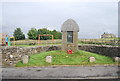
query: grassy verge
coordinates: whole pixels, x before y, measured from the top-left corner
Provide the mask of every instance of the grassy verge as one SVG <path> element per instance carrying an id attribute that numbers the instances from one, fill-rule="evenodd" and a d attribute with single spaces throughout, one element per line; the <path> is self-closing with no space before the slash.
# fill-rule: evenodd
<path id="1" fill-rule="evenodd" d="M 22 64 L 22 63 L 21 61 L 16 64 L 16 67 L 32 66 L 42 66 L 57 65 L 86 65 L 101 64 L 118 64 L 115 62 L 113 62 L 112 58 L 100 55 L 93 53 L 80 50 L 81 51 L 78 51 L 72 54 L 67 54 L 66 52 L 60 51 L 53 51 L 45 52 L 37 54 L 32 55 L 31 54 L 30 59 L 28 64 Z M 49 55 L 50 55 L 54 58 L 52 58 L 52 63 L 48 63 L 45 61 L 45 57 Z M 90 56 L 94 56 L 96 59 L 96 61 L 92 63 L 89 62 L 88 59 Z"/>

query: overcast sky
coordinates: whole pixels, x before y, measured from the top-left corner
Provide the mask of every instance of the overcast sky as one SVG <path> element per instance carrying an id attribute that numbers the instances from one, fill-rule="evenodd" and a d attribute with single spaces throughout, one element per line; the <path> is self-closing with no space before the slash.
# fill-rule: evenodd
<path id="1" fill-rule="evenodd" d="M 64 22 L 65 21 L 70 18 L 74 19 L 78 24 L 80 29 L 79 34 L 79 38 L 100 38 L 100 35 L 104 33 L 105 32 L 112 33 L 116 35 L 118 34 L 118 3 L 116 2 L 66 2 L 63 1 L 59 2 L 6 2 L 2 3 L 2 32 L 5 33 L 9 34 L 11 36 L 13 33 L 15 28 L 20 27 L 24 33 L 25 34 L 27 34 L 28 30 L 29 30 L 34 27 L 35 28 L 37 29 L 42 28 L 46 28 L 46 27 L 51 30 L 55 29 L 59 31 L 61 31 L 61 26 Z"/>

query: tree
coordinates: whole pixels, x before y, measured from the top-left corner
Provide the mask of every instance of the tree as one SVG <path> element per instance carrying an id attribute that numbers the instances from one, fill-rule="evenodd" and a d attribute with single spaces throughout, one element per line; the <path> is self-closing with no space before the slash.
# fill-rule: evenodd
<path id="1" fill-rule="evenodd" d="M 43 35 L 50 34 L 54 36 L 54 39 L 61 39 L 62 37 L 62 36 L 61 32 L 59 32 L 55 30 L 52 31 L 47 29 L 47 28 L 38 29 L 38 30 L 34 28 L 31 28 L 31 30 L 29 30 L 27 34 L 29 39 L 32 39 L 37 40 L 38 39 L 38 35 Z M 53 38 L 50 36 L 40 36 L 40 39 L 43 40 L 48 40 Z"/>
<path id="2" fill-rule="evenodd" d="M 55 30 L 53 30 L 52 33 L 53 36 L 54 34 L 54 39 L 61 39 L 62 37 L 62 33 Z"/>
<path id="3" fill-rule="evenodd" d="M 15 38 L 15 40 L 24 40 L 25 38 L 25 36 L 21 30 L 21 28 L 16 28 L 13 35 Z"/>
<path id="4" fill-rule="evenodd" d="M 35 41 L 38 37 L 38 33 L 37 29 L 33 28 L 32 27 L 30 31 L 29 29 L 29 32 L 27 34 L 29 39 L 34 39 Z"/>
<path id="5" fill-rule="evenodd" d="M 61 39 L 62 37 L 62 36 L 61 32 L 59 32 L 55 30 L 51 31 L 45 28 L 41 29 L 38 30 L 38 34 L 42 34 L 40 35 L 46 34 L 50 34 L 54 36 L 54 39 Z M 40 39 L 43 40 L 52 39 L 52 37 L 50 36 L 41 36 Z"/>
<path id="6" fill-rule="evenodd" d="M 51 31 L 45 28 L 40 29 L 38 30 L 38 34 L 42 35 L 45 34 L 51 34 Z M 40 39 L 43 40 L 51 39 L 53 37 L 47 36 L 41 36 Z"/>

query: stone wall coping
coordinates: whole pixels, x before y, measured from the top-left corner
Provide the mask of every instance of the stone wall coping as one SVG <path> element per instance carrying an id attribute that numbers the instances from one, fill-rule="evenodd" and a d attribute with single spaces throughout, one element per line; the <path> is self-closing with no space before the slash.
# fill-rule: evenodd
<path id="1" fill-rule="evenodd" d="M 81 45 L 77 45 L 80 46 L 95 46 L 102 47 L 100 46 L 105 47 L 120 47 L 120 46 L 116 46 L 106 45 L 100 45 L 88 44 L 83 44 Z"/>
<path id="2" fill-rule="evenodd" d="M 4 46 L 0 48 L 1 49 L 16 48 L 34 48 L 43 47 L 47 47 L 45 46 L 39 46 L 27 47 L 15 46 Z M 77 46 L 93 46 L 102 47 L 100 46 L 105 47 L 120 47 L 120 46 L 116 46 L 106 45 L 100 45 L 88 44 L 82 44 Z M 51 46 L 62 46 L 60 45 L 47 45 L 48 47 Z"/>

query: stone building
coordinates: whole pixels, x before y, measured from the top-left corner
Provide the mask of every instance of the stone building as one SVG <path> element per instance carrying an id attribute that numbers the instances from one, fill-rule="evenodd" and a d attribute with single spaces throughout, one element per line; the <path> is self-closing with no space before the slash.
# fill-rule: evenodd
<path id="1" fill-rule="evenodd" d="M 62 35 L 62 50 L 65 51 L 69 50 L 73 50 L 73 52 L 77 51 L 78 49 L 78 37 L 79 27 L 77 23 L 72 19 L 70 19 L 66 20 L 63 24 L 61 29 Z"/>
<path id="2" fill-rule="evenodd" d="M 107 33 L 103 32 L 105 33 L 101 35 L 101 38 L 114 38 L 117 37 L 113 34 L 111 33 Z"/>

